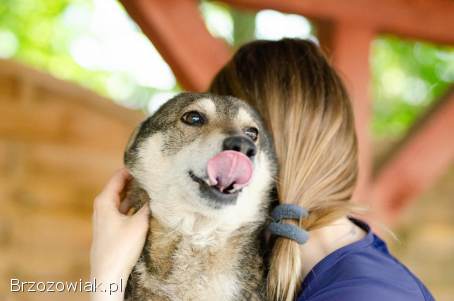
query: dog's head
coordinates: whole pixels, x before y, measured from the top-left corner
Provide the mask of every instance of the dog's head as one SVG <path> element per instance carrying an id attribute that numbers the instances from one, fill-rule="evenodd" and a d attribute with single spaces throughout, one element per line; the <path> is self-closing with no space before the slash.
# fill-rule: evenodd
<path id="1" fill-rule="evenodd" d="M 130 139 L 125 154 L 125 164 L 135 178 L 151 198 L 150 205 L 153 215 L 172 224 L 177 220 L 181 222 L 184 217 L 194 216 L 227 219 L 238 222 L 252 220 L 258 216 L 266 206 L 276 169 L 275 158 L 271 140 L 258 114 L 245 103 L 233 97 L 205 94 L 183 93 L 170 100 L 138 127 Z"/>

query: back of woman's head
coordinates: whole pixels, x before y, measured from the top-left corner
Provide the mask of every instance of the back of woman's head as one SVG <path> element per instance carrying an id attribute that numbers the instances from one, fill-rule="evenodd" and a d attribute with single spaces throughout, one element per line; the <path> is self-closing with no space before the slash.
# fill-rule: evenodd
<path id="1" fill-rule="evenodd" d="M 309 210 L 309 217 L 301 220 L 296 224 L 307 230 L 314 230 L 348 213 L 351 207 L 350 201 L 357 175 L 357 146 L 351 105 L 344 86 L 336 73 L 315 44 L 309 41 L 292 39 L 285 39 L 280 41 L 256 41 L 241 47 L 226 66 L 217 74 L 210 88 L 210 92 L 225 95 L 232 95 L 247 101 L 258 110 L 272 133 L 279 163 L 279 174 L 277 182 L 279 203 L 297 204 Z M 273 247 L 268 278 L 268 293 L 270 300 L 293 300 L 302 280 L 302 264 L 299 244 L 291 240 L 279 237 Z"/>

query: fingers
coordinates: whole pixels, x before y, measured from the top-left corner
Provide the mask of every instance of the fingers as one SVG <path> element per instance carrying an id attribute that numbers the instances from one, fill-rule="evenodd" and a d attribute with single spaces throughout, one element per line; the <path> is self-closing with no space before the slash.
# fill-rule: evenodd
<path id="1" fill-rule="evenodd" d="M 150 212 L 148 204 L 144 204 L 133 216 L 130 216 L 132 224 L 135 229 L 134 231 L 138 234 L 145 236 L 148 230 L 149 226 L 149 212 Z"/>
<path id="2" fill-rule="evenodd" d="M 96 199 L 95 201 L 95 205 L 100 206 L 106 205 L 118 207 L 120 200 L 120 196 L 130 176 L 128 172 L 125 168 L 122 168 L 114 173 L 114 174 L 109 180 L 102 191 Z"/>
<path id="3" fill-rule="evenodd" d="M 122 168 L 114 173 L 114 174 L 110 179 L 106 185 L 102 193 L 106 195 L 107 196 L 119 196 L 125 186 L 127 182 L 127 181 L 130 177 L 129 173 L 126 168 Z"/>
<path id="4" fill-rule="evenodd" d="M 122 213 L 124 215 L 128 215 L 128 214 L 134 203 L 132 199 L 128 197 L 127 197 L 121 201 L 118 210 L 119 208 L 120 213 Z"/>
<path id="5" fill-rule="evenodd" d="M 148 203 L 146 203 L 134 214 L 133 218 L 138 219 L 143 219 L 148 220 L 149 214 L 150 212 Z"/>

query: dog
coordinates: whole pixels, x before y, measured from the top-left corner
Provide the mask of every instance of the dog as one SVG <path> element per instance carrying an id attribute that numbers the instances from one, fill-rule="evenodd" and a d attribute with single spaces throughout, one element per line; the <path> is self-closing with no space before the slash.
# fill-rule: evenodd
<path id="1" fill-rule="evenodd" d="M 273 185 L 277 167 L 272 141 L 258 113 L 241 100 L 228 96 L 217 96 L 210 94 L 182 93 L 171 99 L 136 129 L 129 141 L 124 156 L 125 165 L 134 178 L 126 197 L 134 202 L 137 210 L 144 202 L 151 208 L 150 227 L 143 251 L 129 278 L 125 296 L 125 300 L 226 300 L 264 300 L 265 296 L 264 230 L 273 196 Z"/>

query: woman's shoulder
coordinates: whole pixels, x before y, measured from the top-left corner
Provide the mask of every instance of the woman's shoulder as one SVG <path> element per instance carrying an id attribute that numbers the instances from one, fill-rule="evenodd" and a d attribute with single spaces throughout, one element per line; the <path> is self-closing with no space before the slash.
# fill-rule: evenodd
<path id="1" fill-rule="evenodd" d="M 317 290 L 313 290 L 314 294 L 307 300 L 313 301 L 320 300 L 353 301 L 357 300 L 380 301 L 384 300 L 391 301 L 430 301 L 434 300 L 426 288 L 419 279 L 415 276 L 404 266 L 392 257 L 388 257 L 372 252 L 363 251 L 358 253 L 353 253 L 340 260 L 329 272 L 324 284 Z"/>
<path id="2" fill-rule="evenodd" d="M 398 262 L 391 258 L 383 257 L 378 254 L 364 252 L 352 253 L 339 260 L 334 266 L 322 273 L 311 274 L 312 280 L 306 283 L 298 301 L 312 301 L 332 300 L 341 301 L 354 301 L 358 300 L 379 301 L 385 300 L 390 301 L 430 301 L 434 300 L 421 281 L 402 265 Z"/>
<path id="3" fill-rule="evenodd" d="M 302 291 L 297 300 L 304 301 L 319 301 L 323 300 L 350 301 L 360 300 L 377 301 L 381 300 L 394 301 L 430 301 L 434 300 L 430 293 L 420 280 L 407 268 L 390 254 L 384 242 L 369 230 L 366 237 L 361 240 L 338 250 L 329 255 L 313 268 L 302 284 Z"/>

